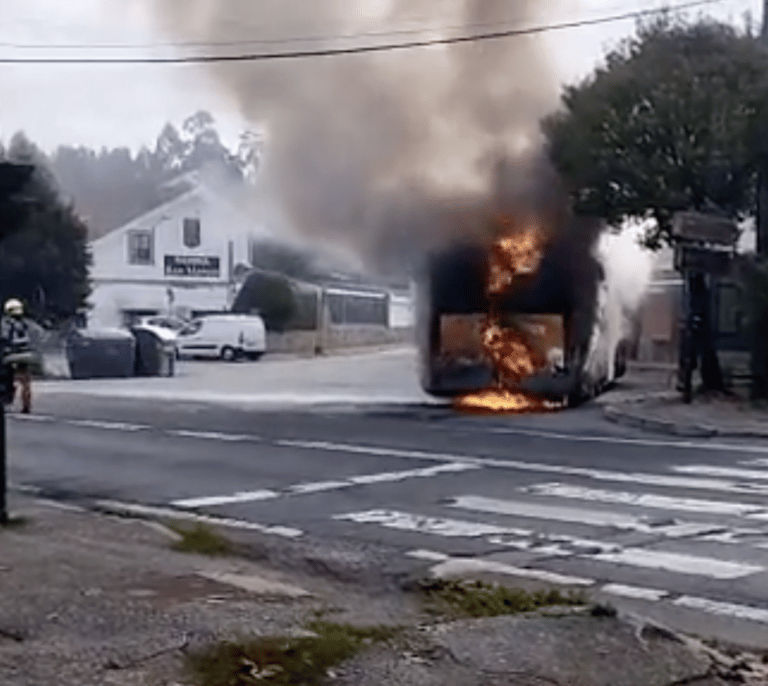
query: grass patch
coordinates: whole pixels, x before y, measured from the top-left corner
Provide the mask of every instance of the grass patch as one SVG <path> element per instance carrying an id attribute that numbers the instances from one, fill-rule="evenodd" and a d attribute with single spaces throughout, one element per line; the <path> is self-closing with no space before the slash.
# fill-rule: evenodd
<path id="1" fill-rule="evenodd" d="M 260 684 L 317 686 L 324 680 L 331 669 L 353 656 L 362 649 L 374 643 L 389 640 L 397 633 L 398 629 L 387 627 L 359 627 L 322 621 L 314 621 L 305 626 L 314 635 L 298 637 L 262 637 L 239 641 L 226 641 L 186 656 L 187 667 L 191 677 L 201 686 L 249 686 Z"/>
<path id="2" fill-rule="evenodd" d="M 234 553 L 234 547 L 230 541 L 211 527 L 203 523 L 197 522 L 192 528 L 175 523 L 168 526 L 182 538 L 170 544 L 172 549 L 181 552 L 198 554 L 210 556 L 227 556 Z"/>
<path id="3" fill-rule="evenodd" d="M 584 606 L 588 602 L 586 596 L 579 592 L 564 593 L 555 589 L 530 592 L 519 588 L 509 588 L 501 585 L 469 580 L 431 580 L 422 583 L 420 587 L 425 596 L 428 608 L 435 613 L 456 617 L 480 618 L 531 612 L 544 607 L 559 606 Z"/>

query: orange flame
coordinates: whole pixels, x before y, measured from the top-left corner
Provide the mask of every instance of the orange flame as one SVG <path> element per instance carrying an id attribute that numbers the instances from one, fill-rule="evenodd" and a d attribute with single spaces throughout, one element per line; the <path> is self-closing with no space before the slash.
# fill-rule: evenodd
<path id="1" fill-rule="evenodd" d="M 459 409 L 476 412 L 513 413 L 554 410 L 560 407 L 559 403 L 550 402 L 537 396 L 514 389 L 522 380 L 547 367 L 548 362 L 532 345 L 524 333 L 513 327 L 503 326 L 493 305 L 483 331 L 483 346 L 487 357 L 493 366 L 496 379 L 495 387 L 457 398 L 454 405 Z M 520 277 L 532 274 L 539 268 L 543 254 L 542 232 L 532 224 L 516 234 L 499 239 L 490 247 L 487 292 L 493 303 L 495 299 L 508 293 Z"/>

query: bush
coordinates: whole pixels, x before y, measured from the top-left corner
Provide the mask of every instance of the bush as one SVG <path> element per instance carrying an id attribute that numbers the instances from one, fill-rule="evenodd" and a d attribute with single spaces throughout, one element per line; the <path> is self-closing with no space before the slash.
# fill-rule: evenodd
<path id="1" fill-rule="evenodd" d="M 288 324 L 294 317 L 297 311 L 297 298 L 288 280 L 281 275 L 255 271 L 248 276 L 236 298 L 232 308 L 233 313 L 244 314 L 257 313 L 263 318 L 268 331 L 284 331 Z"/>

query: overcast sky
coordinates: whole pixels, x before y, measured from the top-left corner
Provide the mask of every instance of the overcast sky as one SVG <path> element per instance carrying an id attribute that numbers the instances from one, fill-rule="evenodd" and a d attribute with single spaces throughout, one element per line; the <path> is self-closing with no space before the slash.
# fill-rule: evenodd
<path id="1" fill-rule="evenodd" d="M 234 100 L 199 67 L 158 65 L 133 66 L 5 65 L 0 65 L 0 140 L 6 141 L 13 132 L 21 129 L 47 150 L 59 144 L 83 144 L 93 147 L 126 145 L 133 148 L 152 144 L 162 125 L 169 120 L 178 124 L 187 115 L 200 108 L 213 112 L 227 141 L 231 143 L 248 124 L 240 118 Z M 156 34 L 142 0 L 3 0 L 3 20 L 0 24 L 0 57 L 117 56 L 168 54 L 168 48 L 150 47 L 174 38 Z M 634 30 L 633 20 L 613 24 L 550 32 L 545 39 L 553 70 L 561 82 L 571 82 L 587 74 L 611 46 Z M 571 0 L 563 10 L 553 3 L 545 21 L 568 21 L 678 3 L 653 0 Z M 762 14 L 762 0 L 725 0 L 699 11 L 740 25 L 748 11 L 760 22 Z M 42 48 L 29 46 L 38 45 L 135 45 L 131 48 Z"/>

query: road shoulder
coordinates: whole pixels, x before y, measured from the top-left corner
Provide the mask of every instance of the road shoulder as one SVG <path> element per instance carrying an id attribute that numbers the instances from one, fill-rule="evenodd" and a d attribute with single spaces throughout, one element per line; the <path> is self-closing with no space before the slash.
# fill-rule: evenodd
<path id="1" fill-rule="evenodd" d="M 706 650 L 636 619 L 589 614 L 533 615 L 451 620 L 425 612 L 418 597 L 401 583 L 388 585 L 372 577 L 369 584 L 341 572 L 351 561 L 340 553 L 322 558 L 303 551 L 303 565 L 284 557 L 282 565 L 275 565 L 264 541 L 252 535 L 248 547 L 220 558 L 180 552 L 169 547 L 179 536 L 162 522 L 107 516 L 68 505 L 14 494 L 11 509 L 24 519 L 17 526 L 0 530 L 0 576 L 4 592 L 0 597 L 0 682 L 8 686 L 116 684 L 166 686 L 195 683 L 180 670 L 185 653 L 236 636 L 304 636 L 309 618 L 330 617 L 335 622 L 364 626 L 406 627 L 399 640 L 372 645 L 331 673 L 329 684 L 425 685 L 579 683 L 589 686 L 665 686 L 671 683 L 718 684 L 718 666 Z"/>

